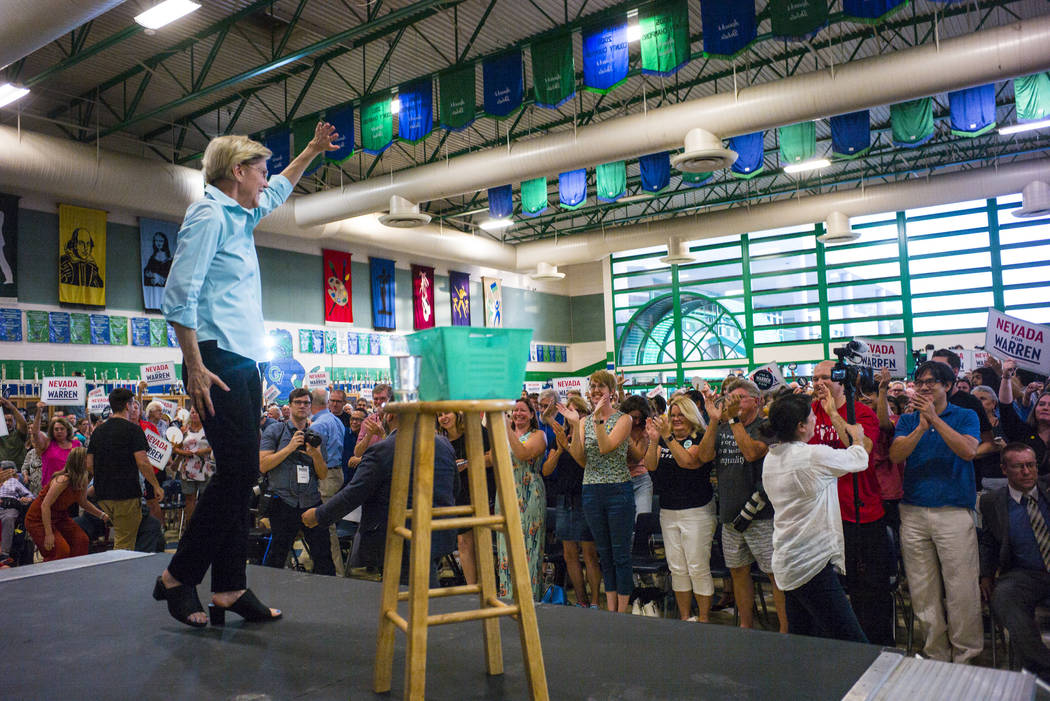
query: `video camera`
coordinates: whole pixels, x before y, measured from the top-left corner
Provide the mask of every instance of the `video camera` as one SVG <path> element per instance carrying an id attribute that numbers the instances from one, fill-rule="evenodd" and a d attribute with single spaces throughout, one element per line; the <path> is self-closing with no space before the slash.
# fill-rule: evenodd
<path id="1" fill-rule="evenodd" d="M 871 367 L 860 364 L 861 356 L 869 351 L 867 344 L 856 340 L 851 340 L 846 345 L 832 349 L 838 359 L 831 372 L 831 379 L 843 385 L 851 402 L 853 392 L 859 380 L 863 379 L 870 383 L 874 382 L 873 371 Z"/>

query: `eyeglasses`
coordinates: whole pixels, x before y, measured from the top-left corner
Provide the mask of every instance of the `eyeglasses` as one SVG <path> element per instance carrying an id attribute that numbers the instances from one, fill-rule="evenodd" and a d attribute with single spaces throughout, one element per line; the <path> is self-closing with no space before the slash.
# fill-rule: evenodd
<path id="1" fill-rule="evenodd" d="M 1033 461 L 1033 462 L 1006 464 L 1006 468 L 1012 470 L 1020 472 L 1027 471 L 1035 472 L 1039 469 L 1037 463 Z"/>
<path id="2" fill-rule="evenodd" d="M 301 406 L 308 406 L 311 404 L 311 400 L 307 399 L 302 400 L 295 400 L 288 402 L 292 405 Z"/>
<path id="3" fill-rule="evenodd" d="M 936 385 L 941 384 L 939 380 L 930 378 L 923 380 L 915 380 L 914 384 L 916 388 L 932 388 Z"/>
<path id="4" fill-rule="evenodd" d="M 263 167 L 261 168 L 253 164 L 247 163 L 241 163 L 242 166 L 255 170 L 261 174 L 264 179 L 268 179 L 269 174 L 267 168 Z"/>

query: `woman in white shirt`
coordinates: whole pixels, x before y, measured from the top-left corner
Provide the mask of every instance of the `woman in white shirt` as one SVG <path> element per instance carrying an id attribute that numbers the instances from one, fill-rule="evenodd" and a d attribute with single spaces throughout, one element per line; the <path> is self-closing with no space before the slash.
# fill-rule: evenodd
<path id="1" fill-rule="evenodd" d="M 815 420 L 807 396 L 785 395 L 774 401 L 769 414 L 769 429 L 777 443 L 771 446 L 764 462 L 763 483 L 775 511 L 772 566 L 776 580 L 785 593 L 789 633 L 863 642 L 868 642 L 857 620 L 839 580 L 839 574 L 845 571 L 844 547 L 837 488 L 837 478 L 851 472 L 860 472 L 868 467 L 868 456 L 863 446 L 863 428 L 857 424 L 846 425 L 853 444 L 845 450 L 807 443 L 814 433 Z"/>

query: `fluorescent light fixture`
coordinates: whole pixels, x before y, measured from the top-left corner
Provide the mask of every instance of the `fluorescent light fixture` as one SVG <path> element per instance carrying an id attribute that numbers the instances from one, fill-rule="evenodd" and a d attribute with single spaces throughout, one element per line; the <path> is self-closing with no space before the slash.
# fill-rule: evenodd
<path id="1" fill-rule="evenodd" d="M 627 41 L 631 43 L 640 41 L 641 35 L 641 29 L 638 23 L 638 9 L 632 9 L 627 12 L 628 25 L 627 26 Z"/>
<path id="2" fill-rule="evenodd" d="M 483 230 L 490 231 L 501 230 L 513 226 L 513 220 L 509 218 L 503 218 L 501 219 L 489 219 L 482 221 L 479 225 Z"/>
<path id="3" fill-rule="evenodd" d="M 821 158 L 794 164 L 786 165 L 783 169 L 785 173 L 796 174 L 829 167 L 831 164 L 829 160 Z"/>
<path id="4" fill-rule="evenodd" d="M 391 114 L 399 114 L 401 107 L 401 103 L 399 97 L 395 96 L 392 100 L 390 106 Z"/>
<path id="5" fill-rule="evenodd" d="M 9 83 L 0 85 L 0 107 L 5 106 L 19 99 L 29 93 L 29 89 L 18 87 Z"/>
<path id="6" fill-rule="evenodd" d="M 1017 124 L 1003 127 L 998 130 L 1000 135 L 1009 135 L 1019 133 L 1050 127 L 1050 118 L 1036 121 Z"/>
<path id="7" fill-rule="evenodd" d="M 187 0 L 165 0 L 134 18 L 137 23 L 149 29 L 158 29 L 200 8 L 200 4 Z"/>

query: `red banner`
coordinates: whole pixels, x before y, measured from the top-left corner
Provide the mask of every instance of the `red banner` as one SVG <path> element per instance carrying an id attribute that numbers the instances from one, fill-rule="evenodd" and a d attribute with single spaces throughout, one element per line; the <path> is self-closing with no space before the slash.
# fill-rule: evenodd
<path id="1" fill-rule="evenodd" d="M 323 281 L 325 313 L 324 317 L 326 322 L 353 322 L 351 276 L 351 254 L 339 251 L 323 249 Z"/>
<path id="2" fill-rule="evenodd" d="M 411 267 L 413 287 L 414 328 L 417 330 L 435 327 L 435 318 L 434 271 L 432 267 L 413 265 Z"/>

